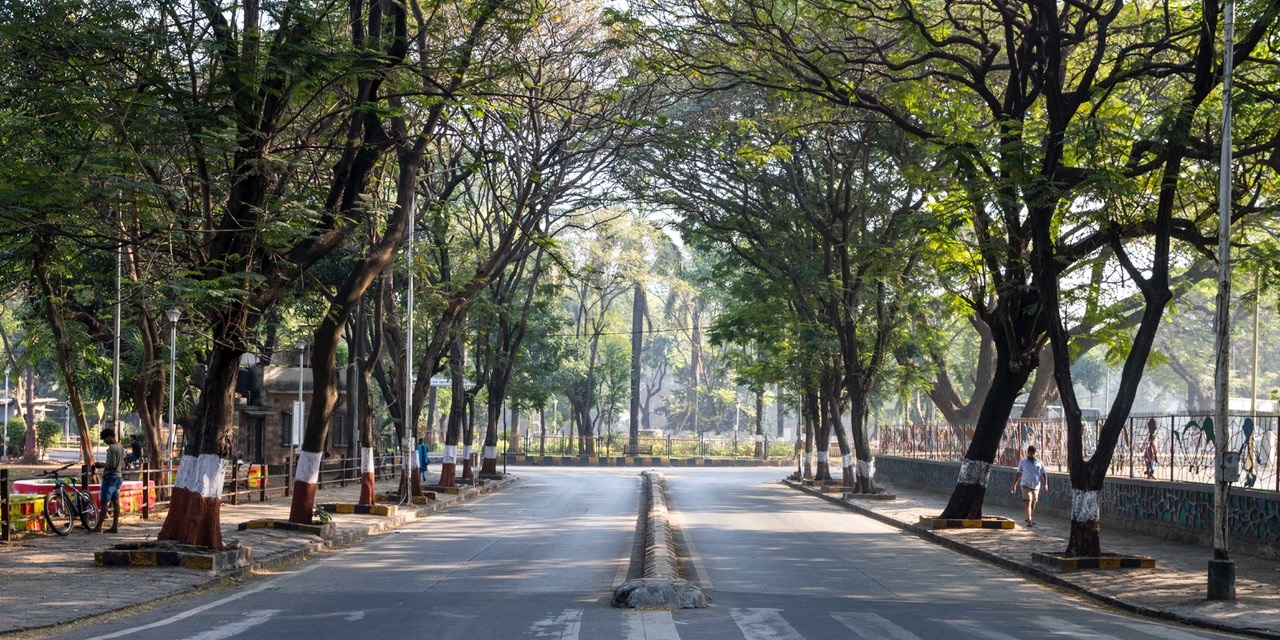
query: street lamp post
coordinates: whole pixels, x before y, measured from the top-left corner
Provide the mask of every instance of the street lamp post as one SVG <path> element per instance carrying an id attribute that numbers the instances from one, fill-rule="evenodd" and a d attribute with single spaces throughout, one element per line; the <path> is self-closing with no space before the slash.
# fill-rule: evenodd
<path id="1" fill-rule="evenodd" d="M 1222 80 L 1222 134 L 1219 171 L 1219 273 L 1215 326 L 1216 332 L 1215 385 L 1215 468 L 1213 530 L 1213 558 L 1208 562 L 1207 600 L 1234 600 L 1236 596 L 1234 563 L 1229 557 L 1229 508 L 1230 482 L 1235 479 L 1228 469 L 1229 387 L 1230 383 L 1230 309 L 1231 293 L 1230 280 L 1231 268 L 1230 261 L 1232 145 L 1231 139 L 1232 107 L 1231 101 L 1234 35 L 1234 1 L 1228 0 L 1224 3 L 1224 48 Z"/>
<path id="2" fill-rule="evenodd" d="M 305 349 L 307 344 L 305 340 L 299 339 L 296 344 L 299 351 L 299 372 L 298 395 L 297 406 L 295 412 L 296 415 L 293 430 L 292 446 L 296 450 L 301 446 L 301 439 L 305 431 L 304 410 L 304 383 L 303 385 L 305 366 Z"/>
<path id="3" fill-rule="evenodd" d="M 8 429 L 9 417 L 10 395 L 9 379 L 11 370 L 9 365 L 6 365 L 5 371 L 4 410 L 3 439 L 3 450 L 0 450 L 0 459 L 6 458 L 8 454 Z"/>
<path id="4" fill-rule="evenodd" d="M 176 381 L 176 326 L 181 316 L 181 311 L 175 306 L 169 309 L 166 313 L 171 325 L 169 393 L 168 430 L 168 442 L 164 462 L 166 468 L 172 464 L 172 455 L 175 443 L 175 406 L 174 393 Z"/>

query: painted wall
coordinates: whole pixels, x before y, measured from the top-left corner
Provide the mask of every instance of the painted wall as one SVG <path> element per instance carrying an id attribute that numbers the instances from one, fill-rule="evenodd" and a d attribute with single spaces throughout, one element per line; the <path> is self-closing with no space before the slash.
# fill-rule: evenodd
<path id="1" fill-rule="evenodd" d="M 1099 496 L 1103 531 L 1115 529 L 1141 533 L 1165 539 L 1212 547 L 1212 530 L 1213 498 L 1211 485 L 1155 481 L 1142 479 L 1109 478 Z M 1230 523 L 1231 551 L 1275 559 L 1280 557 L 1280 493 L 1233 488 L 1231 494 Z M 926 490 L 946 495 L 953 489 L 959 472 L 959 462 L 939 462 L 889 456 L 876 456 L 876 477 L 893 486 Z M 1014 508 L 1021 508 L 1020 496 L 1009 493 L 1016 470 L 1011 467 L 992 467 L 985 498 L 986 503 Z M 1047 511 L 1054 516 L 1070 518 L 1070 493 L 1067 474 L 1049 473 L 1049 493 L 1043 495 L 1038 511 Z"/>

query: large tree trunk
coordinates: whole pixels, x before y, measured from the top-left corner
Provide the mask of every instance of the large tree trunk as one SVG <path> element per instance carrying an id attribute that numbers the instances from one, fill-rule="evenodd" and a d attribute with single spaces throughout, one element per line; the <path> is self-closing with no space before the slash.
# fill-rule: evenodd
<path id="1" fill-rule="evenodd" d="M 994 462 L 1009 415 L 1022 387 L 1030 376 L 1030 368 L 1020 371 L 1011 371 L 1006 357 L 1000 357 L 997 362 L 993 383 L 984 403 L 971 441 L 962 463 L 955 488 L 941 517 L 951 519 L 980 519 L 982 515 L 985 492 L 991 466 Z"/>
<path id="2" fill-rule="evenodd" d="M 168 513 L 157 538 L 216 549 L 223 549 L 220 525 L 220 502 L 231 443 L 230 429 L 234 409 L 235 383 L 240 359 L 244 351 L 237 327 L 229 326 L 229 332 L 213 342 L 204 385 L 179 467 Z"/>
<path id="3" fill-rule="evenodd" d="M 74 416 L 80 438 L 80 452 L 82 464 L 91 466 L 95 463 L 93 451 L 92 440 L 80 390 L 80 384 L 75 372 L 70 341 L 66 335 L 61 312 L 58 307 L 56 295 L 51 282 L 47 260 L 46 247 L 42 246 L 41 250 L 37 252 L 33 261 L 33 270 L 39 285 L 42 301 L 41 308 L 52 334 L 58 366 L 65 385 L 69 403 Z M 117 432 L 117 437 L 123 435 Z"/>
<path id="4" fill-rule="evenodd" d="M 865 396 L 857 395 L 850 397 L 850 410 L 851 432 L 855 434 L 853 441 L 854 455 L 856 459 L 856 487 L 858 492 L 864 494 L 875 493 L 874 478 L 874 458 L 865 434 L 868 409 Z"/>
<path id="5" fill-rule="evenodd" d="M 475 479 L 473 467 L 475 420 L 476 422 L 474 395 L 468 394 L 466 398 L 466 405 L 467 409 L 463 432 L 463 443 L 464 447 L 462 480 L 473 483 Z"/>
<path id="6" fill-rule="evenodd" d="M 27 363 L 24 367 L 24 377 L 26 381 L 26 430 L 24 437 L 23 455 L 21 460 L 22 464 L 31 465 L 37 463 L 39 458 L 38 435 L 35 426 L 35 389 L 34 368 Z"/>
<path id="7" fill-rule="evenodd" d="M 464 378 L 464 352 L 460 338 L 456 336 L 450 349 L 451 399 L 446 429 L 445 448 L 442 458 L 439 485 L 445 487 L 454 487 L 457 481 L 457 468 L 458 445 L 461 438 L 466 409 Z"/>
<path id="8" fill-rule="evenodd" d="M 410 217 L 416 206 L 416 185 L 421 164 L 423 143 L 419 142 L 418 147 L 401 147 L 397 155 L 399 167 L 397 204 L 388 220 L 385 232 L 353 266 L 331 301 L 328 311 L 314 333 L 312 358 L 313 390 L 308 417 L 296 474 L 289 521 L 299 523 L 310 523 L 314 507 L 314 498 L 324 445 L 337 400 L 337 377 L 336 352 L 348 319 L 375 280 L 392 262 L 397 251 L 408 235 Z M 366 120 L 368 148 L 357 156 L 356 168 L 348 178 L 352 183 L 348 188 L 352 193 L 361 194 L 367 190 L 367 176 L 381 150 L 372 143 L 385 140 L 379 119 L 369 116 Z M 414 494 L 421 494 L 420 482 Z M 411 478 L 419 475 L 411 472 Z"/>
<path id="9" fill-rule="evenodd" d="M 801 420 L 804 430 L 803 478 L 814 478 L 813 471 L 814 454 L 817 430 L 816 425 L 818 421 L 817 414 L 817 394 L 809 390 L 802 392 Z"/>
<path id="10" fill-rule="evenodd" d="M 645 306 L 645 289 L 641 283 L 635 282 L 633 289 L 633 304 L 632 315 L 630 400 L 629 413 L 628 445 L 626 455 L 631 456 L 638 455 L 640 420 L 640 401 L 641 361 L 643 342 L 643 325 Z"/>

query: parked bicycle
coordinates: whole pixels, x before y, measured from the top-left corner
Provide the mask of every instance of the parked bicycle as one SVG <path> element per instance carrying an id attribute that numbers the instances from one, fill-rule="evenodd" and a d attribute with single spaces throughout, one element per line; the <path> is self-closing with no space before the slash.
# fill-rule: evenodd
<path id="1" fill-rule="evenodd" d="M 45 476 L 52 475 L 56 487 L 44 498 L 44 518 L 51 530 L 59 536 L 66 536 L 71 530 L 77 517 L 86 530 L 96 530 L 100 525 L 103 518 L 96 499 L 92 494 L 77 487 L 73 478 L 66 478 L 58 474 L 77 463 L 73 462 L 62 467 L 39 475 Z"/>

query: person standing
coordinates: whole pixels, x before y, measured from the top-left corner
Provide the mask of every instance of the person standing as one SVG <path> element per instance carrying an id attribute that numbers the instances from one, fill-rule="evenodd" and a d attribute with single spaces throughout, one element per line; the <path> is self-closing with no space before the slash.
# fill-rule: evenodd
<path id="1" fill-rule="evenodd" d="M 1042 485 L 1047 489 L 1047 473 L 1043 465 L 1036 457 L 1036 446 L 1028 446 L 1026 450 L 1026 457 L 1019 462 L 1018 469 L 1010 492 L 1014 493 L 1021 490 L 1025 513 L 1025 525 L 1030 528 L 1035 526 L 1033 516 L 1038 500 L 1039 493 Z"/>
<path id="2" fill-rule="evenodd" d="M 109 504 L 113 509 L 113 518 L 111 527 L 104 532 L 112 534 L 118 533 L 118 522 L 121 509 L 120 500 L 120 489 L 122 485 L 122 477 L 121 472 L 125 456 L 124 449 L 117 440 L 115 432 L 111 427 L 101 430 L 100 437 L 107 446 L 105 463 L 94 463 L 94 467 L 103 468 L 103 476 L 101 481 L 99 498 L 101 503 L 101 507 L 104 511 Z M 101 520 L 94 531 L 101 531 Z"/>

